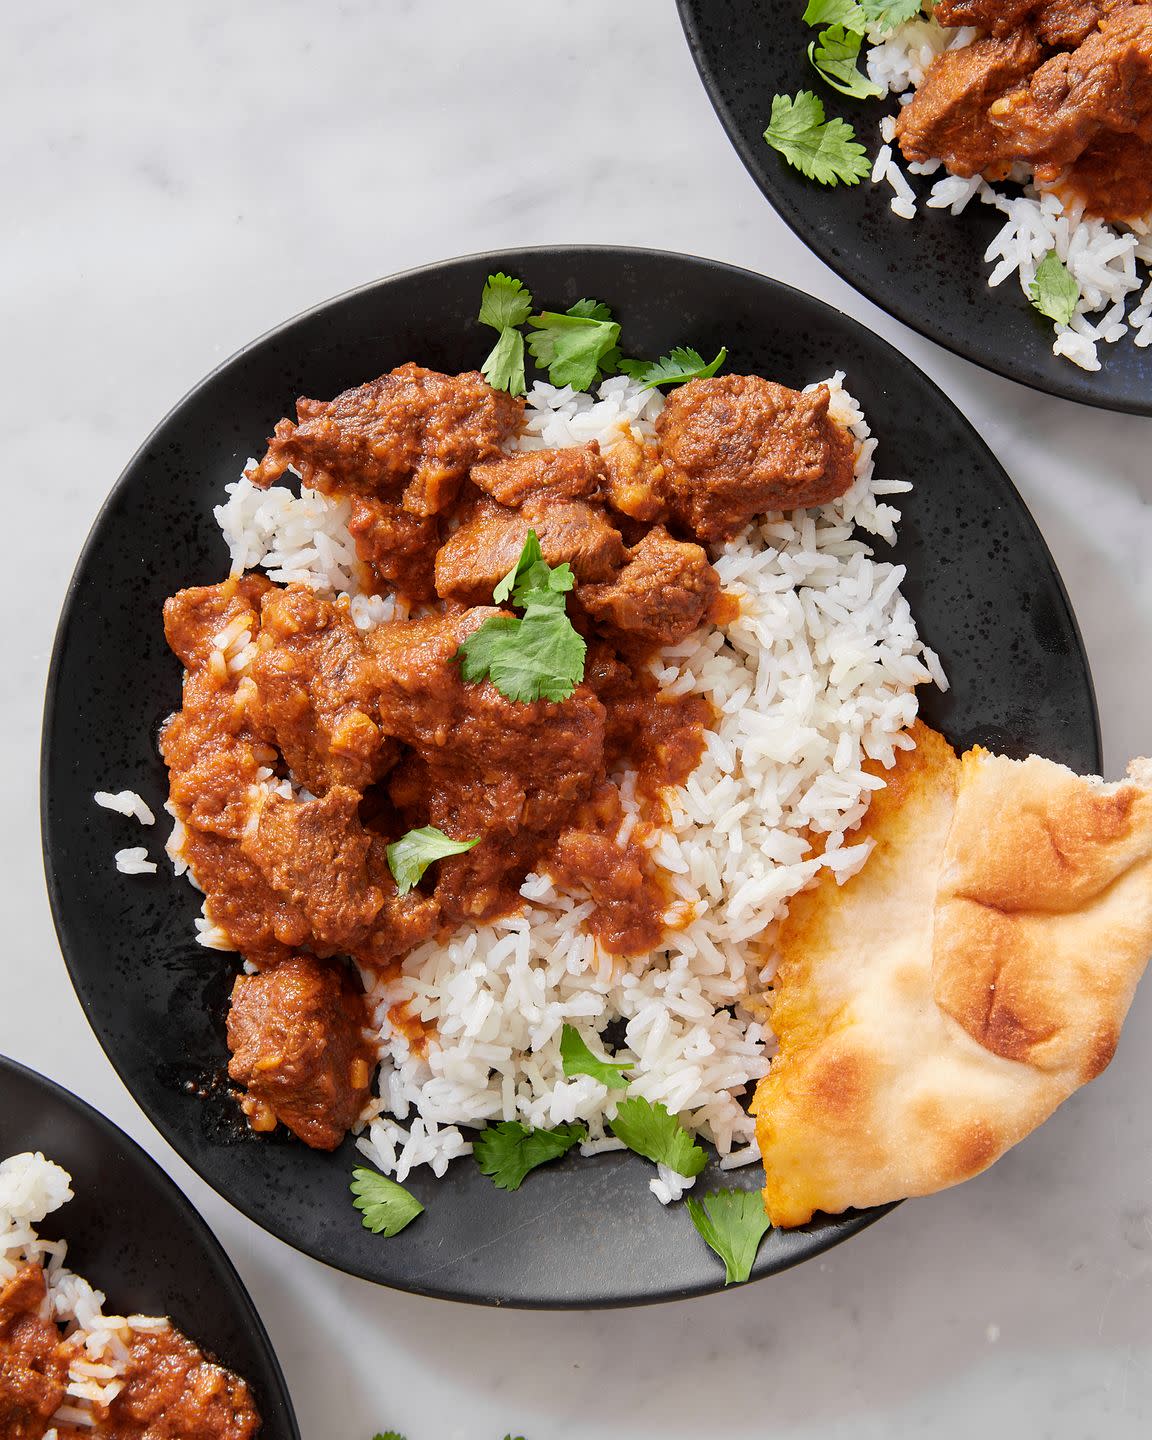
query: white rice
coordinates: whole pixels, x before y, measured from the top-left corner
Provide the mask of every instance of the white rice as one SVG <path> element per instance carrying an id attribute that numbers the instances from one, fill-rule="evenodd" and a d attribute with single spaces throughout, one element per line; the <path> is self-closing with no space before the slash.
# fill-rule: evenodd
<path id="1" fill-rule="evenodd" d="M 148 853 L 145 847 L 129 847 L 115 852 L 115 863 L 117 870 L 121 873 L 130 875 L 143 874 L 153 874 L 157 872 L 158 867 L 156 863 L 148 859 Z"/>
<path id="2" fill-rule="evenodd" d="M 134 1332 L 167 1328 L 169 1322 L 161 1317 L 104 1315 L 105 1295 L 66 1267 L 67 1242 L 40 1238 L 36 1226 L 74 1197 L 68 1172 L 38 1153 L 23 1153 L 0 1160 L 0 1288 L 25 1264 L 38 1263 L 44 1267 L 47 1289 L 48 1317 L 63 1327 L 71 1346 L 66 1399 L 52 1418 L 57 1425 L 93 1426 L 96 1422 L 93 1405 L 110 1403 L 119 1392 Z"/>
<path id="3" fill-rule="evenodd" d="M 127 817 L 134 817 L 143 825 L 150 826 L 155 823 L 155 816 L 150 808 L 139 794 L 129 789 L 114 793 L 101 791 L 95 792 L 93 799 L 98 806 L 114 811 Z"/>
<path id="4" fill-rule="evenodd" d="M 768 1071 L 773 1044 L 761 998 L 773 972 L 772 928 L 792 896 L 825 867 L 842 882 L 866 862 L 869 846 L 850 839 L 874 791 L 885 784 L 865 764 L 891 765 L 917 712 L 916 685 L 946 683 L 938 658 L 922 644 L 900 587 L 905 569 L 875 558 L 860 532 L 893 542 L 900 513 L 889 500 L 912 486 L 875 477 L 871 430 L 838 373 L 829 380 L 833 416 L 852 431 L 858 449 L 855 482 L 841 500 L 820 509 L 767 516 L 712 555 L 723 589 L 740 601 L 740 615 L 724 630 L 705 630 L 660 653 L 653 670 L 666 693 L 706 695 L 720 715 L 700 764 L 683 789 L 667 795 L 668 825 L 644 839 L 670 890 L 673 928 L 656 954 L 622 958 L 605 953 L 582 927 L 593 906 L 581 895 L 558 891 L 547 875 L 527 876 L 518 913 L 414 949 L 394 978 L 363 970 L 381 1058 L 377 1096 L 364 1113 L 358 1145 L 372 1164 L 401 1181 L 420 1165 L 441 1177 L 453 1159 L 471 1152 L 467 1129 L 502 1119 L 542 1128 L 579 1120 L 587 1126 L 586 1155 L 622 1148 L 608 1129 L 619 1095 L 589 1077 L 565 1078 L 560 1053 L 562 1026 L 576 1025 L 593 1049 L 603 1054 L 609 1025 L 620 1042 L 614 1053 L 633 1076 L 630 1092 L 664 1104 L 693 1132 L 713 1141 L 726 1169 L 760 1158 L 745 1103 L 753 1084 Z M 275 581 L 295 580 L 346 599 L 363 629 L 403 613 L 393 601 L 361 595 L 345 503 L 283 485 L 259 492 L 241 477 L 215 512 L 233 559 L 233 572 L 262 567 Z M 617 376 L 591 396 L 537 382 L 527 398 L 526 424 L 514 447 L 529 449 L 649 437 L 665 397 Z M 239 624 L 216 637 L 215 665 L 235 678 L 243 668 L 252 637 Z M 660 1167 L 649 1186 L 663 1204 L 678 1199 L 692 1181 Z M 640 818 L 633 774 L 619 774 L 625 839 Z M 200 945 L 231 949 L 227 934 L 204 915 L 195 922 Z M 415 1050 L 394 1015 L 420 1020 L 430 1033 L 425 1049 Z M 178 820 L 166 848 L 179 874 L 187 870 Z"/>
<path id="5" fill-rule="evenodd" d="M 1054 249 L 1082 291 L 1071 325 L 1056 325 L 1053 352 L 1092 372 L 1101 368 L 1097 345 L 1115 343 L 1131 331 L 1137 347 L 1152 346 L 1152 288 L 1145 267 L 1152 265 L 1152 240 L 1147 223 L 1123 228 L 1088 218 L 1030 182 L 1027 167 L 1020 166 L 1014 176 L 1020 191 L 1007 192 L 976 176 L 969 179 L 948 175 L 934 182 L 923 201 L 924 207 L 960 214 L 974 197 L 1002 211 L 1006 221 L 983 257 L 992 266 L 987 283 L 994 288 L 1013 275 L 1029 301 L 1038 265 Z M 969 45 L 980 33 L 973 28 L 949 29 L 922 17 L 884 36 L 873 30 L 865 64 L 870 79 L 907 104 L 935 58 L 945 50 Z M 889 206 L 900 218 L 914 219 L 917 212 L 917 194 L 904 172 L 930 177 L 942 167 L 939 160 L 902 167 L 895 144 L 894 118 L 890 114 L 881 120 L 882 145 L 872 171 L 872 183 L 885 183 L 895 192 Z M 1136 306 L 1125 316 L 1129 300 L 1147 285 Z"/>

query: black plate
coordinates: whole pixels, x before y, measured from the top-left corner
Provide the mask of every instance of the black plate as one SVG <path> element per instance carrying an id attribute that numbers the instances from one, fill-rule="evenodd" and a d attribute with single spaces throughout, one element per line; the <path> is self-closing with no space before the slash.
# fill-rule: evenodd
<path id="1" fill-rule="evenodd" d="M 912 223 L 897 218 L 888 207 L 892 192 L 886 184 L 828 188 L 806 179 L 763 141 L 774 95 L 806 89 L 819 93 L 828 114 L 848 119 L 873 159 L 880 146 L 879 121 L 895 101 L 852 101 L 825 86 L 807 60 L 807 46 L 817 32 L 803 23 L 804 0 L 678 0 L 682 23 L 707 92 L 741 159 L 767 198 L 797 235 L 846 281 L 912 328 L 985 368 L 1048 393 L 1103 408 L 1152 416 L 1152 348 L 1137 349 L 1130 333 L 1117 344 L 1099 346 L 1103 369 L 1092 374 L 1052 355 L 1053 327 L 1028 304 L 1013 277 L 990 291 L 983 254 L 1005 217 L 984 204 L 973 201 L 960 217 L 921 208 Z"/>
<path id="2" fill-rule="evenodd" d="M 74 1198 L 38 1226 L 43 1235 L 68 1241 L 67 1265 L 108 1296 L 108 1313 L 165 1315 L 214 1358 L 248 1380 L 264 1421 L 260 1440 L 299 1440 L 299 1433 L 285 1381 L 269 1338 L 242 1282 L 204 1221 L 152 1158 L 106 1118 L 55 1083 L 5 1057 L 0 1057 L 0 1157 L 38 1150 L 71 1173 Z"/>
<path id="3" fill-rule="evenodd" d="M 388 279 L 322 305 L 256 342 L 202 382 L 148 438 L 111 494 L 81 557 L 61 619 L 49 682 L 44 734 L 42 807 L 45 859 L 54 914 L 71 976 L 97 1036 L 143 1108 L 184 1158 L 239 1209 L 283 1239 L 332 1265 L 402 1289 L 472 1301 L 537 1306 L 609 1305 L 669 1299 L 717 1289 L 723 1275 L 679 1206 L 665 1211 L 650 1197 L 648 1162 L 615 1154 L 542 1168 L 514 1195 L 499 1191 L 469 1162 L 458 1162 L 443 1184 L 419 1174 L 410 1184 L 429 1212 L 393 1240 L 363 1230 L 346 1189 L 355 1157 L 351 1142 L 329 1157 L 289 1139 L 248 1135 L 221 1081 L 226 1058 L 223 1019 L 235 963 L 190 941 L 198 897 L 170 874 L 121 879 L 111 867 L 114 849 L 146 842 L 158 858 L 162 837 L 92 806 L 94 789 L 132 786 L 159 812 L 167 787 L 154 740 L 162 718 L 178 703 L 180 668 L 165 647 L 160 618 L 163 599 L 182 586 L 219 580 L 228 564 L 210 507 L 298 394 L 326 397 L 413 357 L 449 371 L 476 366 L 486 352 L 486 333 L 474 321 L 484 277 L 495 268 L 523 276 L 539 300 L 566 304 L 586 294 L 605 299 L 623 321 L 628 347 L 650 356 L 687 341 L 710 355 L 725 342 L 732 370 L 753 370 L 797 386 L 842 367 L 880 437 L 880 469 L 920 481 L 906 498 L 899 556 L 910 568 L 905 588 L 927 640 L 941 652 L 955 688 L 925 704 L 926 715 L 958 743 L 984 742 L 1019 753 L 1037 750 L 1089 770 L 1100 762 L 1089 669 L 1063 588 L 1035 524 L 992 455 L 947 398 L 898 353 L 845 316 L 771 280 L 712 262 L 656 252 L 572 247 L 464 258 Z M 765 1276 L 819 1252 L 877 1219 L 871 1211 L 767 1237 L 754 1273 Z"/>

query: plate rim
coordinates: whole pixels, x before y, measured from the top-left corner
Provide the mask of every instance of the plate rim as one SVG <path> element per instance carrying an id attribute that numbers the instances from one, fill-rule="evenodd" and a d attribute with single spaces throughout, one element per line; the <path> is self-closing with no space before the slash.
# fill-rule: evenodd
<path id="1" fill-rule="evenodd" d="M 285 1238 L 244 1200 L 224 1190 L 185 1152 L 182 1131 L 156 1116 L 139 1097 L 116 1047 L 109 1046 L 79 975 L 81 968 L 66 926 L 63 890 L 49 842 L 50 742 L 59 695 L 65 638 L 79 600 L 79 581 L 104 523 L 141 459 L 179 411 L 237 360 L 324 311 L 392 284 L 483 261 L 521 264 L 543 256 L 575 261 L 595 255 L 624 261 L 641 257 L 700 266 L 796 296 L 864 336 L 916 372 L 921 381 L 949 407 L 984 465 L 1000 475 L 1004 502 L 1012 505 L 1031 529 L 1042 552 L 1084 663 L 1094 765 L 1099 769 L 1102 753 L 1099 713 L 1089 658 L 1067 589 L 1042 532 L 1012 480 L 972 422 L 936 381 L 889 341 L 837 306 L 762 272 L 709 257 L 654 247 L 566 244 L 484 250 L 433 261 L 376 278 L 313 304 L 255 337 L 211 369 L 171 406 L 132 454 L 97 511 L 69 579 L 55 632 L 46 683 L 41 736 L 39 790 L 42 857 L 54 928 L 72 986 L 98 1043 L 140 1111 L 187 1165 L 227 1203 L 284 1244 L 333 1269 L 387 1289 L 466 1304 L 528 1310 L 571 1311 L 626 1308 L 667 1303 L 723 1292 L 726 1288 L 722 1275 L 710 1282 L 673 1288 L 657 1294 L 614 1296 L 609 1299 L 510 1299 L 453 1291 L 449 1286 L 381 1280 L 321 1251 L 318 1245 Z M 754 1270 L 750 1281 L 766 1279 L 822 1254 L 869 1227 L 903 1204 L 903 1200 L 825 1218 L 829 1223 L 817 1248 L 774 1258 Z"/>
<path id="2" fill-rule="evenodd" d="M 0 1053 L 0 1087 L 10 1074 L 20 1078 L 78 1117 L 99 1136 L 102 1145 L 114 1145 L 127 1151 L 146 1172 L 178 1217 L 180 1237 L 190 1231 L 197 1236 L 203 1248 L 210 1252 L 234 1285 L 240 1304 L 240 1319 L 254 1338 L 276 1383 L 289 1433 L 296 1440 L 301 1440 L 301 1432 L 284 1370 L 265 1324 L 245 1283 L 220 1239 L 189 1198 L 158 1161 L 133 1137 L 88 1101 L 48 1075 L 10 1056 Z"/>
<path id="3" fill-rule="evenodd" d="M 987 358 L 960 338 L 949 338 L 940 333 L 933 324 L 930 311 L 900 302 L 899 295 L 881 297 L 854 272 L 849 262 L 816 245 L 799 209 L 774 187 L 756 149 L 747 142 L 732 113 L 714 69 L 705 58 L 705 46 L 699 32 L 704 0 L 676 0 L 680 22 L 697 74 L 728 141 L 762 195 L 801 243 L 854 291 L 917 334 L 982 370 L 1013 382 L 1033 392 L 1080 405 L 1089 410 L 1101 410 L 1144 418 L 1152 417 L 1152 388 L 1145 404 L 1106 396 L 1096 398 L 1075 388 L 1071 374 L 1066 382 L 1055 376 L 1050 383 L 1012 372 L 1010 359 Z"/>

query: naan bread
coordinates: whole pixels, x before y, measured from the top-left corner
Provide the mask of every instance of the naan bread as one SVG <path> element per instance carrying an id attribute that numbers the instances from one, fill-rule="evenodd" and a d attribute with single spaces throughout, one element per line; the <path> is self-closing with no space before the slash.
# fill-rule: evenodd
<path id="1" fill-rule="evenodd" d="M 1127 781 L 1107 786 L 1035 756 L 1018 763 L 976 748 L 959 760 L 941 735 L 917 723 L 915 750 L 902 753 L 859 830 L 876 843 L 865 868 L 841 887 L 829 873 L 795 899 L 781 929 L 773 1024 L 781 1049 L 752 1103 L 766 1172 L 765 1206 L 775 1226 L 803 1225 L 817 1209 L 830 1213 L 933 1192 L 976 1175 L 1047 1118 L 1068 1095 L 1108 1066 L 1135 988 L 1152 950 L 1152 760 L 1133 761 Z"/>

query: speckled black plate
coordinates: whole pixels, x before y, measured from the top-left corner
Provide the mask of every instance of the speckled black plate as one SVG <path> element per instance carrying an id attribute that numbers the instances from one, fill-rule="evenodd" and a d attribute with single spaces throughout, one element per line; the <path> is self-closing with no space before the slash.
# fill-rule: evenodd
<path id="1" fill-rule="evenodd" d="M 1137 349 L 1130 333 L 1116 345 L 1099 345 L 1103 369 L 1092 374 L 1052 355 L 1053 327 L 1026 301 L 1013 277 L 993 292 L 987 286 L 986 249 L 1004 220 L 1000 212 L 974 201 L 960 217 L 922 208 L 913 223 L 897 218 L 888 207 L 892 194 L 887 184 L 826 187 L 805 178 L 762 140 L 774 95 L 804 88 L 819 93 L 827 113 L 848 119 L 873 159 L 880 146 L 879 121 L 895 101 L 853 101 L 825 86 L 807 60 L 807 46 L 817 32 L 802 22 L 805 0 L 678 0 L 684 30 L 709 96 L 741 159 L 767 198 L 800 238 L 844 279 L 909 326 L 981 366 L 1045 392 L 1095 406 L 1152 416 L 1152 348 Z M 912 180 L 922 190 L 934 182 Z"/>
<path id="2" fill-rule="evenodd" d="M 652 1167 L 635 1156 L 572 1157 L 534 1173 L 517 1193 L 499 1192 L 469 1161 L 458 1162 L 440 1184 L 422 1171 L 410 1182 L 428 1213 L 391 1241 L 364 1231 L 348 1197 L 353 1145 L 325 1156 L 281 1135 L 259 1138 L 245 1131 L 224 1084 L 224 1013 L 236 961 L 192 943 L 198 896 L 164 866 L 156 877 L 120 878 L 111 865 L 116 848 L 144 843 L 161 859 L 163 836 L 91 805 L 95 789 L 134 787 L 159 815 L 167 787 L 155 744 L 158 725 L 180 700 L 180 667 L 164 646 L 162 600 L 182 586 L 218 580 L 229 563 L 210 508 L 298 394 L 326 397 L 411 358 L 450 371 L 477 366 L 491 339 L 474 321 L 484 277 L 495 268 L 523 276 L 538 299 L 556 305 L 589 295 L 607 300 L 623 323 L 628 349 L 649 356 L 686 342 L 711 355 L 724 342 L 732 371 L 756 371 L 798 387 L 842 367 L 880 439 L 880 471 L 913 479 L 896 557 L 910 568 L 904 587 L 927 641 L 941 653 L 954 688 L 925 698 L 925 715 L 960 746 L 980 741 L 1019 755 L 1035 749 L 1091 771 L 1100 762 L 1093 693 L 1074 618 L 1044 542 L 1002 469 L 950 401 L 897 352 L 847 317 L 774 281 L 712 262 L 659 252 L 571 247 L 464 258 L 387 279 L 322 305 L 256 342 L 203 381 L 149 436 L 114 489 L 81 556 L 61 620 L 49 682 L 43 749 L 43 834 L 51 900 L 66 960 L 86 1012 L 108 1054 L 148 1115 L 191 1165 L 245 1213 L 293 1246 L 360 1276 L 408 1290 L 478 1302 L 557 1307 L 638 1303 L 693 1295 L 720 1288 L 722 1271 L 680 1207 L 662 1209 L 647 1191 Z M 754 1274 L 763 1276 L 809 1258 L 876 1220 L 870 1211 L 767 1236 Z M 736 1182 L 755 1186 L 757 1174 L 744 1170 Z M 732 1182 L 710 1173 L 702 1184 Z"/>
<path id="3" fill-rule="evenodd" d="M 129 1137 L 85 1103 L 50 1080 L 4 1057 L 0 1057 L 0 1157 L 37 1150 L 69 1171 L 75 1197 L 37 1227 L 44 1236 L 68 1241 L 67 1265 L 107 1295 L 107 1313 L 165 1315 L 213 1357 L 248 1380 L 264 1421 L 260 1440 L 301 1440 L 285 1381 L 266 1332 L 242 1282 L 204 1221 L 158 1165 Z"/>

